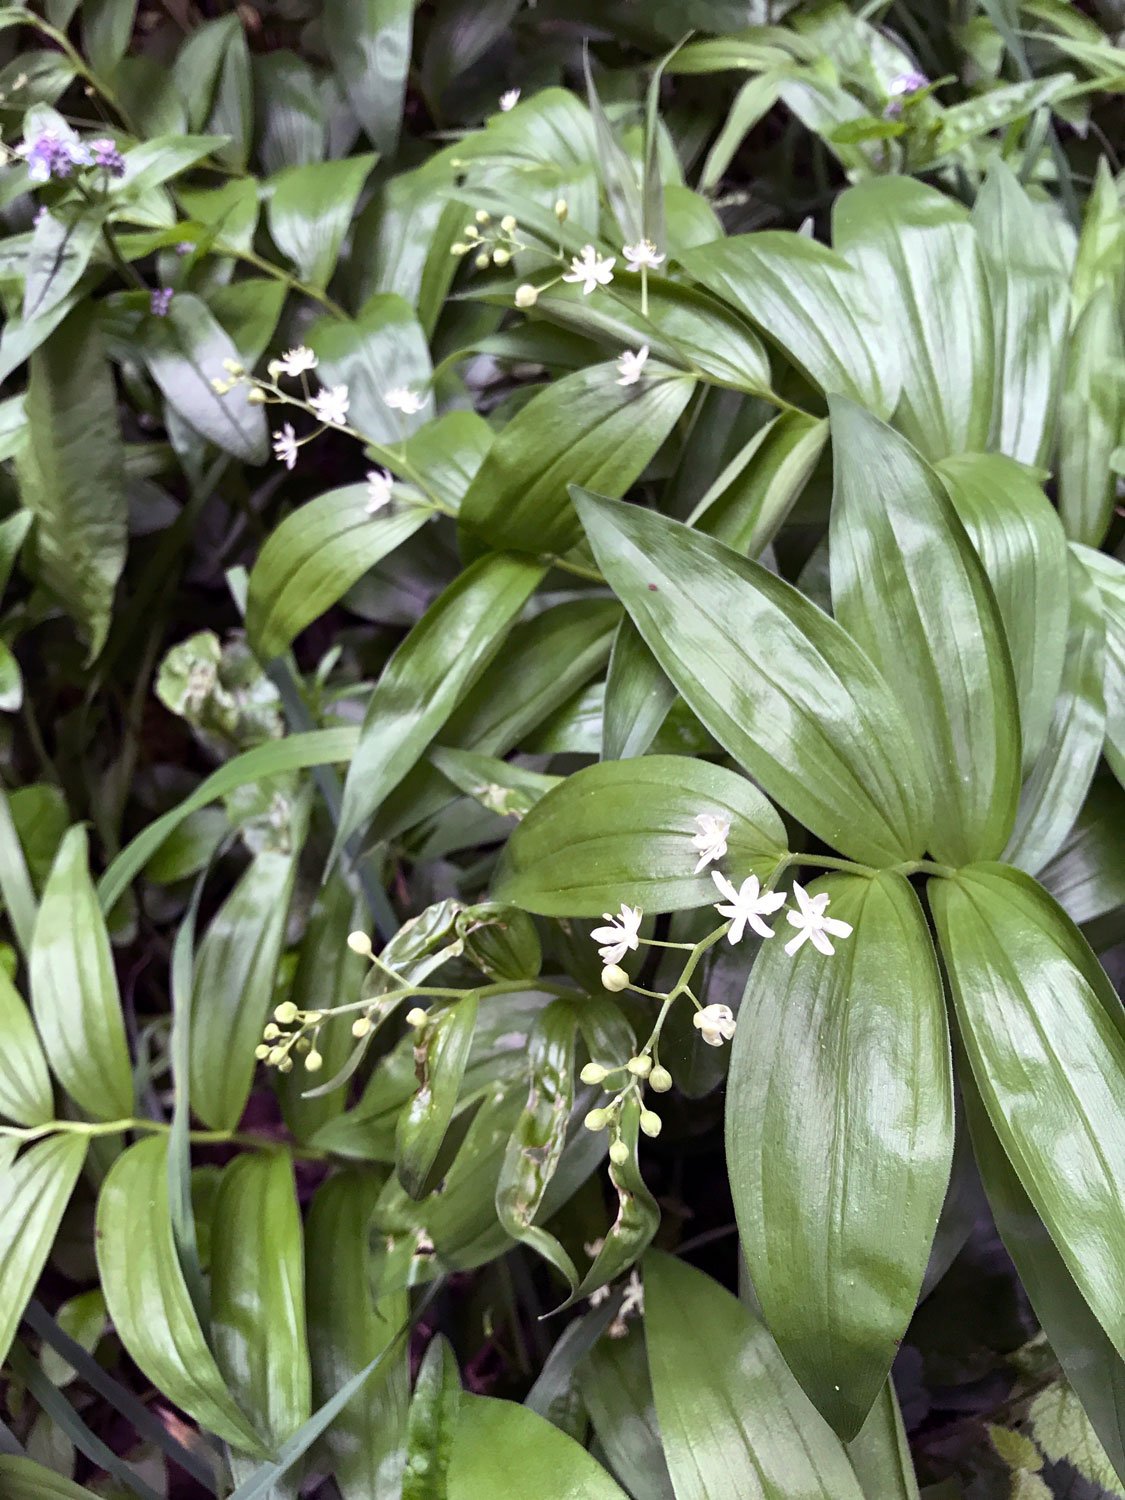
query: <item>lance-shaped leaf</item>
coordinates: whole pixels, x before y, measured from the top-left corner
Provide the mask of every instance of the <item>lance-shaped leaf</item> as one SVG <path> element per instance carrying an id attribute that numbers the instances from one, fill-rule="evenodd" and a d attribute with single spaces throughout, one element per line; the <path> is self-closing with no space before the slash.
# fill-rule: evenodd
<path id="1" fill-rule="evenodd" d="M 73 1188 L 86 1157 L 88 1140 L 77 1134 L 58 1134 L 27 1147 L 13 1163 L 14 1143 L 3 1141 L 0 1162 L 0 1361 L 6 1358 L 18 1325 L 48 1257 Z"/>
<path id="2" fill-rule="evenodd" d="M 572 1260 L 554 1235 L 533 1224 L 547 1189 L 558 1168 L 566 1141 L 566 1128 L 574 1097 L 574 1049 L 577 1019 L 574 1008 L 566 1001 L 556 1001 L 546 1008 L 535 1023 L 528 1041 L 529 1086 L 527 1102 L 510 1137 L 496 1191 L 496 1209 L 499 1222 L 512 1237 L 540 1253 L 574 1288 L 578 1279 Z"/>
<path id="3" fill-rule="evenodd" d="M 984 864 L 962 869 L 954 879 L 931 881 L 930 900 L 952 989 L 960 1034 L 987 1117 L 1021 1183 L 1085 1299 L 1119 1354 L 1125 1352 L 1125 1287 L 1120 1272 L 1121 1245 L 1125 1242 L 1125 1016 L 1105 973 L 1074 925 L 1031 878 L 1006 866 Z"/>
<path id="4" fill-rule="evenodd" d="M 720 766 L 685 757 L 656 755 L 602 763 L 579 770 L 546 794 L 513 831 L 492 886 L 496 897 L 545 916 L 596 916 L 624 901 L 650 911 L 673 911 L 709 903 L 717 899 L 709 868 L 696 872 L 700 854 L 691 841 L 699 831 L 695 818 L 704 813 L 729 822 L 728 858 L 741 879 L 754 872 L 764 880 L 787 851 L 786 833 L 779 816 L 753 783 Z"/>
<path id="5" fill-rule="evenodd" d="M 52 1069 L 67 1092 L 90 1117 L 100 1120 L 127 1118 L 133 1113 L 133 1082 L 116 975 L 105 923 L 89 873 L 86 829 L 77 826 L 69 830 L 60 847 L 46 885 L 33 932 L 29 962 L 32 1010 Z"/>
<path id="6" fill-rule="evenodd" d="M 621 622 L 614 640 L 607 677 L 603 718 L 602 759 L 608 761 L 643 755 L 664 722 L 676 698 L 675 690 L 630 619 Z"/>
<path id="7" fill-rule="evenodd" d="M 625 1494 L 599 1463 L 573 1439 L 530 1409 L 512 1402 L 462 1393 L 449 1466 L 447 1500 L 496 1500 L 497 1496 L 522 1494 L 571 1500 L 625 1500 Z"/>
<path id="8" fill-rule="evenodd" d="M 0 968 L 0 1115 L 20 1125 L 39 1125 L 54 1119 L 54 1104 L 50 1079 L 42 1047 L 26 1004 L 5 971 Z"/>
<path id="9" fill-rule="evenodd" d="M 919 1490 L 913 1461 L 893 1383 L 888 1378 L 860 1433 L 846 1445 L 848 1456 L 867 1500 L 919 1500 Z"/>
<path id="10" fill-rule="evenodd" d="M 459 512 L 463 528 L 490 545 L 540 554 L 565 552 L 580 539 L 581 529 L 568 493 L 568 484 L 588 485 L 614 495 L 622 494 L 634 483 L 670 433 L 695 387 L 691 377 L 655 368 L 650 363 L 638 384 L 619 386 L 616 364 L 596 365 L 554 382 L 530 400 L 502 430 L 478 471 Z"/>
<path id="11" fill-rule="evenodd" d="M 581 1402 L 588 1411 L 598 1439 L 613 1470 L 632 1495 L 643 1495 L 648 1500 L 676 1500 L 665 1458 L 654 1404 L 642 1321 L 630 1321 L 625 1337 L 599 1337 L 579 1364 L 576 1373 Z M 592 1321 L 598 1314 L 593 1311 L 587 1315 Z"/>
<path id="12" fill-rule="evenodd" d="M 413 9 L 407 0 L 326 0 L 321 23 L 329 56 L 352 110 L 377 148 L 385 154 L 393 154 L 398 141 L 407 76 L 410 67 Z"/>
<path id="13" fill-rule="evenodd" d="M 415 1043 L 415 1067 L 419 1085 L 399 1115 L 396 1133 L 396 1169 L 400 1183 L 409 1195 L 417 1200 L 425 1195 L 427 1178 L 435 1162 L 456 1106 L 477 1020 L 478 996 L 471 992 L 442 1013 Z"/>
<path id="14" fill-rule="evenodd" d="M 834 203 L 833 238 L 837 250 L 859 269 L 884 321 L 884 337 L 896 340 L 901 364 L 902 390 L 895 416 L 901 431 L 931 462 L 964 451 L 985 451 L 989 445 L 995 374 L 993 318 L 981 251 L 964 206 L 908 176 L 872 178 L 847 190 Z"/>
<path id="15" fill-rule="evenodd" d="M 1077 924 L 1087 923 L 1125 904 L 1125 849 L 1119 832 L 1125 825 L 1125 793 L 1118 782 L 1108 775 L 1096 781 L 1077 820 L 1050 863 L 1037 873 L 1038 880 Z"/>
<path id="16" fill-rule="evenodd" d="M 829 877 L 811 888 L 831 895 L 830 913 L 855 929 L 828 957 L 806 942 L 793 957 L 784 950 L 784 923 L 754 962 L 739 1014 L 727 1090 L 727 1155 L 742 1244 L 762 1313 L 787 1362 L 820 1411 L 843 1437 L 854 1438 L 878 1396 L 915 1307 L 949 1177 L 953 1143 L 952 1073 L 943 994 L 933 948 L 918 899 L 904 878 L 887 872 L 872 879 Z"/>
<path id="17" fill-rule="evenodd" d="M 657 1415 L 677 1500 L 710 1500 L 735 1495 L 755 1500 L 864 1500 L 842 1444 L 806 1398 L 767 1331 L 748 1308 L 708 1276 L 671 1256 L 651 1251 L 645 1262 L 646 1336 Z"/>
<path id="18" fill-rule="evenodd" d="M 1099 547 L 1112 520 L 1116 480 L 1109 463 L 1113 450 L 1120 445 L 1125 407 L 1125 339 L 1121 331 L 1119 303 L 1109 285 L 1101 288 L 1081 313 L 1068 344 L 1060 405 L 1058 473 L 1060 513 L 1069 538 L 1092 547 Z"/>
<path id="19" fill-rule="evenodd" d="M 779 532 L 809 479 L 830 435 L 827 422 L 795 412 L 785 412 L 760 429 L 720 474 L 689 519 L 689 524 L 751 558 L 757 558 Z"/>
<path id="20" fill-rule="evenodd" d="M 322 161 L 285 169 L 267 185 L 267 217 L 273 241 L 295 267 L 300 278 L 316 287 L 325 287 L 333 276 L 343 239 L 352 220 L 356 200 L 377 158 L 369 155 Z"/>
<path id="21" fill-rule="evenodd" d="M 241 1450 L 261 1454 L 260 1439 L 226 1387 L 194 1310 L 177 1259 L 168 1206 L 166 1140 L 155 1136 L 135 1144 L 117 1159 L 104 1181 L 98 1201 L 96 1244 L 99 1273 L 110 1317 L 130 1357 L 164 1395 L 200 1423 Z"/>
<path id="22" fill-rule="evenodd" d="M 27 1458 L 5 1454 L 0 1459 L 0 1482 L 7 1500 L 96 1500 L 94 1492 Z"/>
<path id="23" fill-rule="evenodd" d="M 821 838 L 850 857 L 879 865 L 917 856 L 925 844 L 930 824 L 929 793 L 908 725 L 883 678 L 844 629 L 793 588 L 762 567 L 669 519 L 581 491 L 575 497 L 600 567 L 668 677 L 703 724 L 773 798 Z"/>
<path id="24" fill-rule="evenodd" d="M 439 1333 L 431 1340 L 421 1364 L 410 1409 L 406 1438 L 406 1465 L 403 1477 L 402 1500 L 448 1500 L 448 1473 L 461 1399 L 461 1382 L 456 1357 L 446 1337 Z"/>
<path id="25" fill-rule="evenodd" d="M 542 578 L 546 569 L 523 558 L 488 554 L 469 566 L 433 603 L 390 659 L 372 694 L 348 773 L 333 854 L 366 822 L 414 765 L 450 715 L 456 703 L 498 651 L 512 623 Z"/>
<path id="26" fill-rule="evenodd" d="M 1119 782 L 1125 787 L 1125 565 L 1116 558 L 1077 544 L 1072 544 L 1072 549 L 1092 577 L 1101 598 L 1105 631 L 1104 690 L 1106 709 L 1106 733 L 1104 753 Z"/>
<path id="27" fill-rule="evenodd" d="M 1023 770 L 1026 775 L 1037 760 L 1044 745 L 1062 675 L 1069 605 L 1066 538 L 1058 514 L 1033 476 L 1020 465 L 1000 454 L 975 453 L 952 456 L 937 465 L 937 472 L 982 563 L 996 599 L 1012 659 L 1020 716 Z"/>
<path id="28" fill-rule="evenodd" d="M 1036 874 L 1060 847 L 1082 808 L 1098 763 L 1105 734 L 1106 710 L 1103 685 L 1105 644 L 1105 627 L 1098 591 L 1080 561 L 1070 557 L 1070 619 L 1066 645 L 1066 661 L 1045 745 L 1023 788 L 1014 829 L 1005 853 L 1006 861 Z"/>
<path id="29" fill-rule="evenodd" d="M 904 438 L 853 404 L 833 398 L 831 418 L 835 472 L 830 552 L 833 604 L 836 617 L 875 662 L 909 714 L 934 792 L 935 817 L 928 844 L 936 858 L 957 864 L 998 855 L 1011 832 L 1019 790 L 1021 749 L 1013 669 L 997 606 L 980 561 L 938 478 Z"/>

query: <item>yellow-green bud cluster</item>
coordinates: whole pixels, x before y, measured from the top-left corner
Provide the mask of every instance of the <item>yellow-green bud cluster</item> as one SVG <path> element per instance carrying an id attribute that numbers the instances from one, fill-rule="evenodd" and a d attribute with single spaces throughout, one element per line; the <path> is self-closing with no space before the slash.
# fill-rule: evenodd
<path id="1" fill-rule="evenodd" d="M 509 264 L 514 253 L 527 247 L 517 238 L 518 224 L 514 215 L 504 215 L 496 225 L 487 211 L 482 209 L 475 214 L 475 221 L 463 226 L 461 238 L 451 246 L 451 254 L 460 258 L 472 255 L 474 264 L 478 270 L 486 270 L 490 265 L 502 268 Z"/>
<path id="2" fill-rule="evenodd" d="M 323 1057 L 315 1045 L 324 1013 L 315 1010 L 303 1011 L 291 1000 L 281 1002 L 275 1007 L 272 1020 L 264 1026 L 262 1042 L 255 1049 L 256 1058 L 283 1073 L 289 1073 L 294 1065 L 293 1053 L 302 1055 L 305 1069 L 310 1072 L 317 1072 L 323 1065 Z M 293 1026 L 295 1030 L 282 1030 Z"/>

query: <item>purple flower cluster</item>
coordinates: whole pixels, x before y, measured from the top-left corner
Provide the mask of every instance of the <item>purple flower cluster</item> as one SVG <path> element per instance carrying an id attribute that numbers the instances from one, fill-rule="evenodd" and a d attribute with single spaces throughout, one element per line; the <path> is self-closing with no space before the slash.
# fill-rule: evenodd
<path id="1" fill-rule="evenodd" d="M 108 138 L 101 138 L 90 141 L 89 146 L 93 165 L 106 171 L 113 177 L 122 177 L 126 169 L 125 159 L 113 140 Z"/>
<path id="2" fill-rule="evenodd" d="M 92 159 L 89 148 L 75 136 L 48 129 L 41 132 L 23 146 L 19 153 L 25 157 L 28 167 L 29 176 L 33 182 L 44 183 L 53 178 L 65 178 L 70 175 L 75 165 L 89 165 Z"/>
<path id="3" fill-rule="evenodd" d="M 173 288 L 161 288 L 152 291 L 150 299 L 150 310 L 153 315 L 159 317 L 167 317 L 174 295 Z"/>

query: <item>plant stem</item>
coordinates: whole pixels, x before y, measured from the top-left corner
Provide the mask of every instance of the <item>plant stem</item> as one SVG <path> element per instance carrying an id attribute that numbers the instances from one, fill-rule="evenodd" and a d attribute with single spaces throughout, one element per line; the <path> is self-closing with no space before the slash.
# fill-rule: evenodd
<path id="1" fill-rule="evenodd" d="M 57 1133 L 82 1135 L 93 1138 L 131 1132 L 168 1135 L 172 1128 L 169 1124 L 146 1118 L 129 1118 L 106 1122 L 57 1120 L 35 1127 L 0 1126 L 0 1137 L 32 1142 Z M 229 1144 L 275 1152 L 284 1151 L 307 1160 L 325 1160 L 325 1154 L 242 1132 L 217 1130 L 192 1130 L 188 1138 L 195 1144 Z"/>

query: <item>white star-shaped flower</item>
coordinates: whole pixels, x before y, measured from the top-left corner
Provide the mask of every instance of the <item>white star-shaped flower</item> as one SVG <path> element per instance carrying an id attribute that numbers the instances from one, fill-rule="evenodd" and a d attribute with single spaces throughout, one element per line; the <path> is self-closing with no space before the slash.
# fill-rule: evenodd
<path id="1" fill-rule="evenodd" d="M 730 1007 L 724 1004 L 711 1004 L 696 1012 L 693 1017 L 693 1026 L 701 1032 L 703 1041 L 713 1047 L 721 1047 L 724 1041 L 732 1040 L 737 1025 Z"/>
<path id="2" fill-rule="evenodd" d="M 399 411 L 406 415 L 414 415 L 422 410 L 424 403 L 424 398 L 416 392 L 408 388 L 403 387 L 390 390 L 384 396 L 384 402 L 390 409 Z"/>
<path id="3" fill-rule="evenodd" d="M 835 950 L 828 935 L 842 939 L 851 936 L 853 929 L 849 923 L 823 915 L 830 901 L 829 893 L 823 891 L 812 897 L 799 883 L 794 882 L 793 893 L 799 907 L 798 911 L 790 910 L 787 914 L 788 922 L 800 930 L 785 946 L 785 953 L 792 955 L 809 939 L 818 951 L 829 956 L 834 954 Z"/>
<path id="4" fill-rule="evenodd" d="M 331 388 L 323 387 L 310 399 L 310 406 L 320 421 L 326 425 L 344 427 L 346 423 L 350 402 L 348 387 L 342 384 Z"/>
<path id="5" fill-rule="evenodd" d="M 645 1302 L 643 1285 L 635 1267 L 630 1273 L 625 1289 L 620 1311 L 620 1316 L 624 1318 L 634 1313 L 643 1315 L 645 1310 Z"/>
<path id="6" fill-rule="evenodd" d="M 692 846 L 701 853 L 694 873 L 698 873 L 708 864 L 724 856 L 727 851 L 727 839 L 730 828 L 730 820 L 720 815 L 701 813 L 694 820 L 698 831 L 692 839 Z"/>
<path id="7" fill-rule="evenodd" d="M 568 283 L 582 283 L 583 294 L 588 295 L 600 285 L 607 285 L 613 279 L 612 272 L 616 261 L 615 257 L 599 257 L 596 249 L 591 243 L 584 247 L 581 256 L 572 257 L 571 270 L 563 275 L 562 280 Z"/>
<path id="8" fill-rule="evenodd" d="M 773 930 L 761 919 L 784 906 L 786 899 L 784 892 L 761 891 L 759 879 L 754 875 L 749 876 L 736 891 L 731 882 L 718 871 L 712 871 L 712 877 L 720 893 L 727 898 L 728 904 L 715 903 L 718 912 L 732 921 L 727 937 L 731 944 L 737 944 L 742 938 L 747 925 L 762 938 L 769 938 L 775 935 Z"/>
<path id="9" fill-rule="evenodd" d="M 616 383 L 621 386 L 628 386 L 638 383 L 649 355 L 649 345 L 643 345 L 638 351 L 624 351 L 617 362 L 620 377 Z"/>
<path id="10" fill-rule="evenodd" d="M 292 470 L 295 466 L 300 445 L 297 440 L 295 430 L 291 424 L 286 423 L 280 430 L 273 432 L 273 451 L 277 459 L 285 464 L 287 469 Z"/>
<path id="11" fill-rule="evenodd" d="M 595 928 L 590 935 L 594 941 L 604 945 L 599 950 L 600 956 L 607 965 L 618 964 L 628 950 L 636 950 L 639 946 L 638 934 L 643 914 L 642 909 L 638 907 L 634 908 L 622 903 L 618 917 L 604 912 L 603 917 L 608 926 Z"/>
<path id="12" fill-rule="evenodd" d="M 643 268 L 656 267 L 662 264 L 667 257 L 663 254 L 657 252 L 657 248 L 650 240 L 642 239 L 636 245 L 623 247 L 623 253 L 628 264 L 628 271 L 636 273 Z"/>
<path id="13" fill-rule="evenodd" d="M 506 91 L 500 96 L 499 103 L 499 107 L 502 112 L 510 112 L 516 105 L 519 101 L 521 94 L 521 90 L 517 87 Z"/>
<path id="14" fill-rule="evenodd" d="M 312 350 L 305 346 L 299 346 L 286 352 L 278 362 L 281 371 L 287 375 L 295 377 L 304 372 L 314 370 L 318 364 L 318 358 Z"/>
<path id="15" fill-rule="evenodd" d="M 373 469 L 367 473 L 367 500 L 365 508 L 368 515 L 373 515 L 386 506 L 391 501 L 393 481 L 389 472 L 381 469 Z"/>

